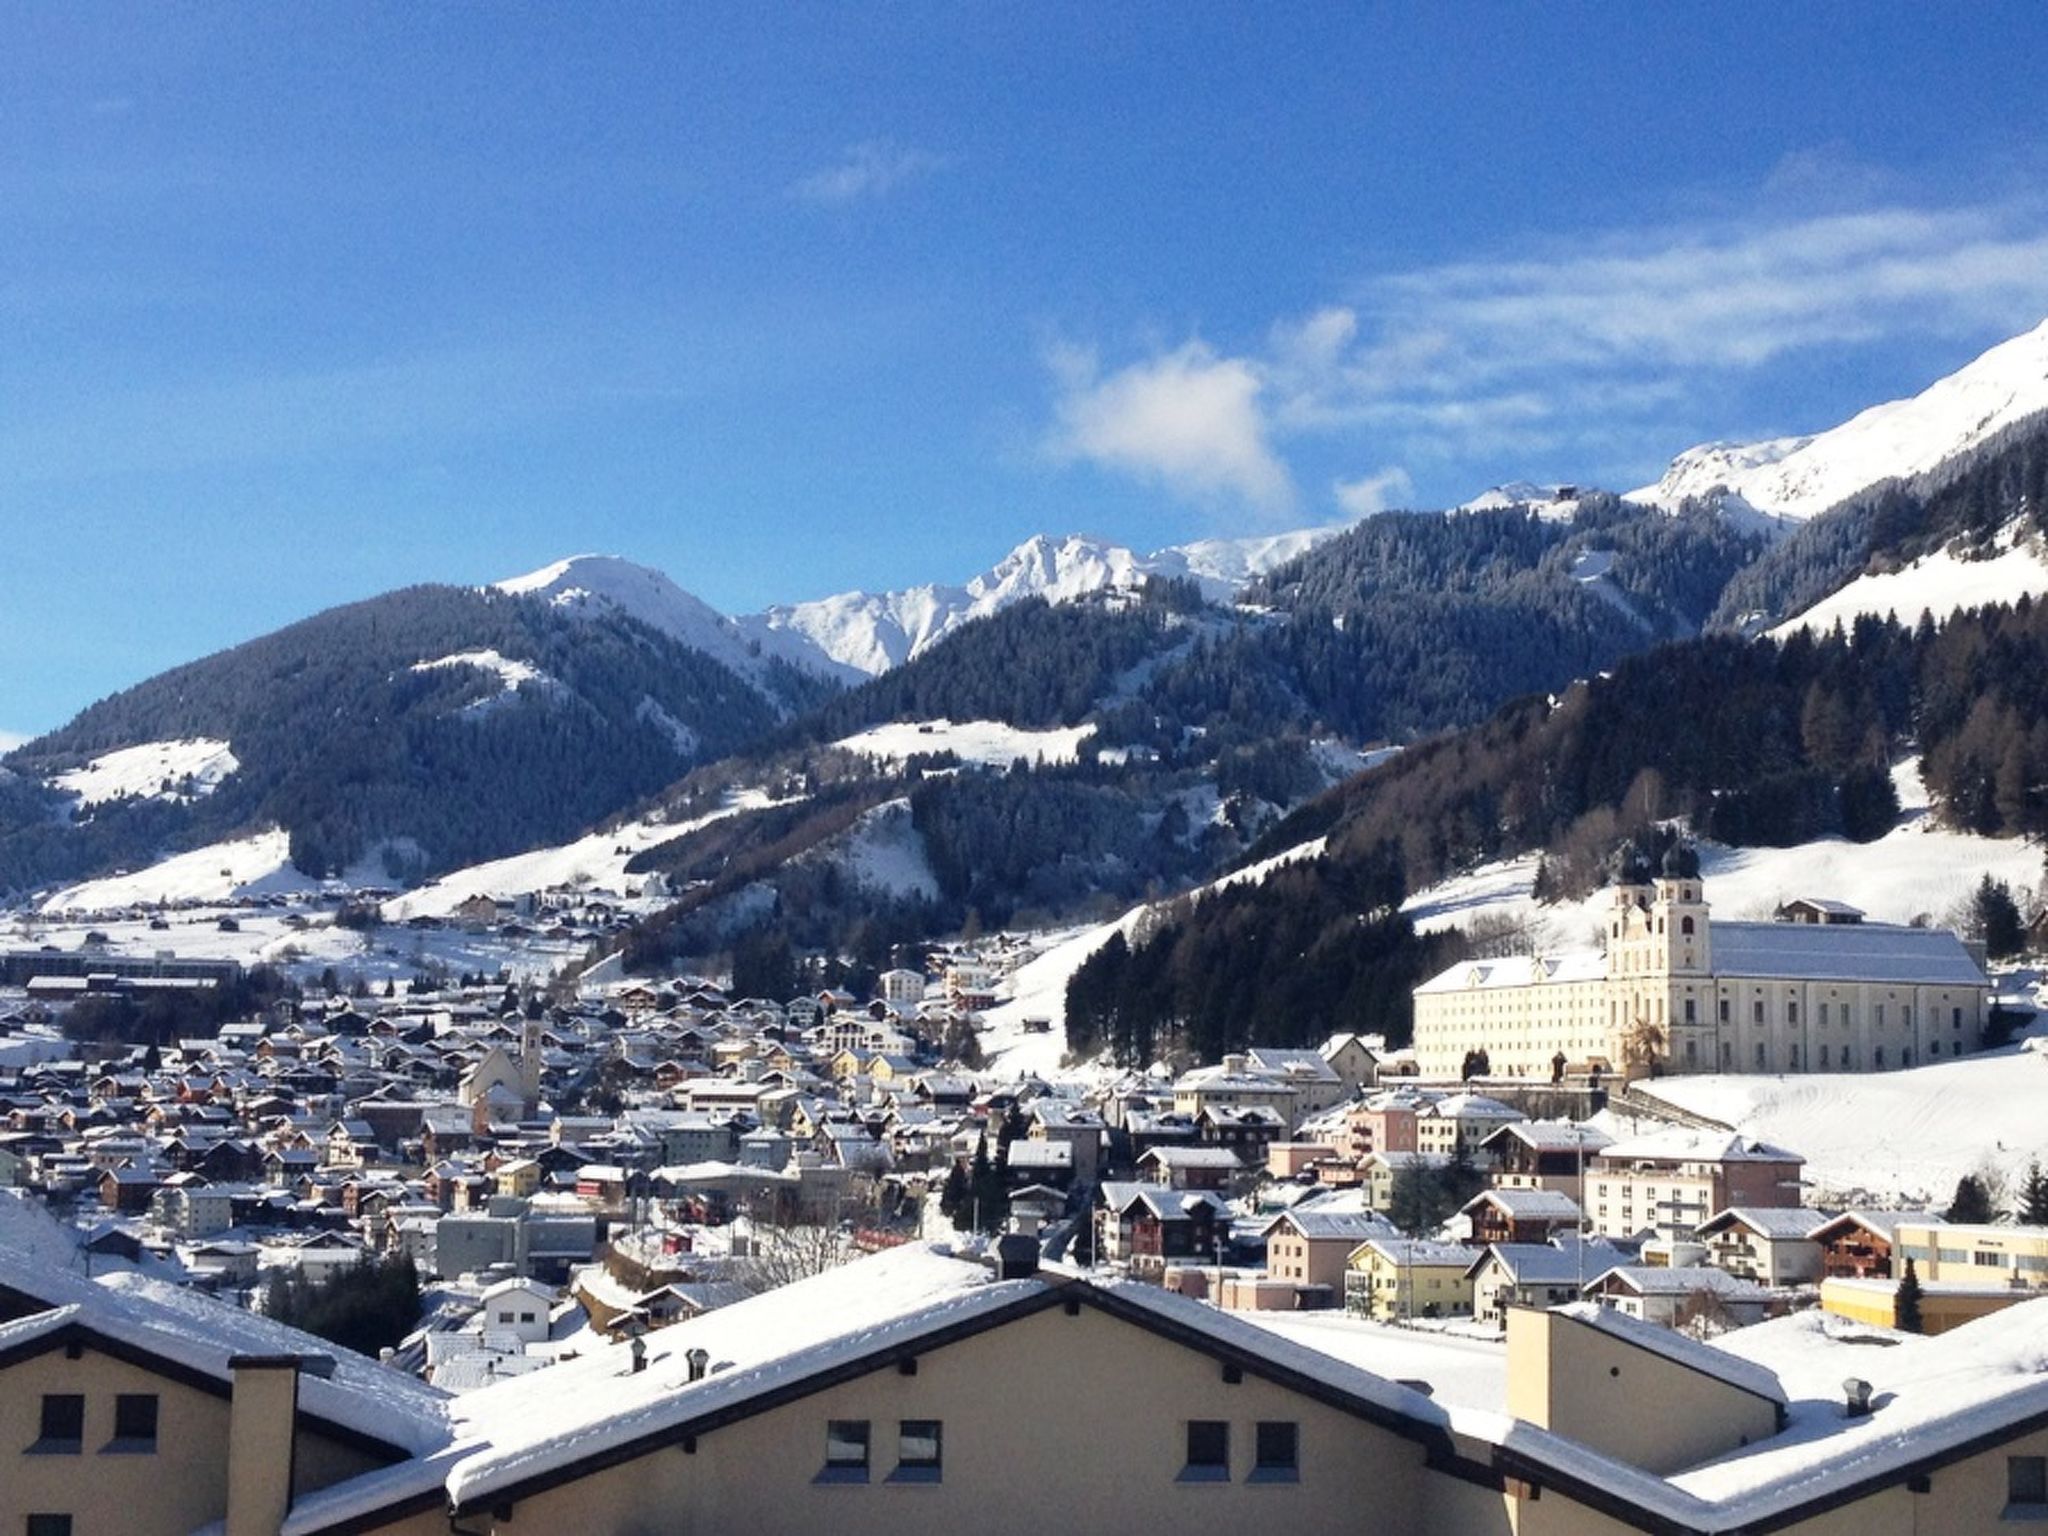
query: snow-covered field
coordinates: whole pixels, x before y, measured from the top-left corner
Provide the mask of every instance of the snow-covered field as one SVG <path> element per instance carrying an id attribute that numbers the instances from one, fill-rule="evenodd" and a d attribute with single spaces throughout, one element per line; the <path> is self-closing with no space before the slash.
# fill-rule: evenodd
<path id="1" fill-rule="evenodd" d="M 362 932 L 333 925 L 331 911 L 312 904 L 249 907 L 224 903 L 200 905 L 157 915 L 162 928 L 151 926 L 152 918 L 107 915 L 15 916 L 0 927 L 0 948 L 32 948 L 50 944 L 65 952 L 80 948 L 89 933 L 105 936 L 107 953 L 142 957 L 167 951 L 183 959 L 232 959 L 246 966 L 273 965 L 309 983 L 331 966 L 346 983 L 358 977 L 374 985 L 424 974 L 508 974 L 520 980 L 544 981 L 565 965 L 582 960 L 588 946 L 583 942 L 549 940 L 533 934 L 515 939 L 454 927 L 419 929 L 389 926 Z M 219 924 L 225 917 L 235 925 L 224 931 Z"/>
<path id="2" fill-rule="evenodd" d="M 1847 627 L 1862 615 L 1891 616 L 1910 628 L 1924 612 L 1939 622 L 1964 610 L 2048 593 L 2048 561 L 2037 544 L 2016 525 L 2003 535 L 2004 552 L 1990 558 L 1966 561 L 1945 548 L 1896 571 L 1858 577 L 1810 609 L 1772 631 L 1778 638 L 1805 628 L 1824 635 L 1838 624 Z"/>
<path id="3" fill-rule="evenodd" d="M 1996 839 L 1949 831 L 1933 824 L 1917 760 L 1907 760 L 1892 771 L 1902 808 L 1901 824 L 1881 839 L 1862 845 L 1835 838 L 1788 848 L 1733 848 L 1709 842 L 1699 844 L 1707 897 L 1716 915 L 1744 919 L 1769 917 L 1785 900 L 1804 896 L 1836 898 L 1862 908 L 1873 921 L 1904 923 L 1923 915 L 1938 920 L 1957 906 L 1987 873 L 2016 887 L 2035 884 L 2041 876 L 2041 850 L 2020 839 Z M 1465 926 L 1483 916 L 1502 916 L 1528 925 L 1533 945 L 1546 950 L 1590 947 L 1611 897 L 1604 890 L 1581 902 L 1540 905 L 1532 897 L 1537 860 L 1531 856 L 1484 866 L 1413 894 L 1404 908 L 1422 932 Z"/>
<path id="4" fill-rule="evenodd" d="M 764 808 L 773 802 L 764 791 L 752 790 L 732 794 L 713 811 L 680 824 L 644 818 L 564 844 L 540 848 L 451 872 L 385 904 L 386 916 L 398 921 L 418 916 L 445 916 L 477 895 L 506 899 L 556 888 L 603 888 L 624 896 L 638 878 L 627 876 L 626 865 L 640 853 L 743 810 Z"/>
<path id="5" fill-rule="evenodd" d="M 41 903 L 42 911 L 104 912 L 135 906 L 197 901 L 226 902 L 236 897 L 318 891 L 322 883 L 300 873 L 289 861 L 289 835 L 277 828 L 251 836 L 210 845 L 169 858 L 139 871 L 92 880 L 57 891 Z"/>
<path id="6" fill-rule="evenodd" d="M 1019 758 L 1051 764 L 1074 762 L 1081 742 L 1093 734 L 1094 724 L 1050 730 L 1023 730 L 998 721 L 953 722 L 943 719 L 925 722 L 896 722 L 878 726 L 833 743 L 840 749 L 898 764 L 915 755 L 952 751 L 964 762 L 993 767 L 1006 767 Z"/>
<path id="7" fill-rule="evenodd" d="M 121 798 L 162 798 L 184 802 L 207 795 L 240 766 L 227 741 L 193 738 L 148 743 L 100 755 L 81 768 L 57 775 L 51 782 L 55 788 L 78 797 L 81 806 L 90 807 Z"/>
<path id="8" fill-rule="evenodd" d="M 2017 1183 L 2031 1158 L 2048 1159 L 2048 1054 L 2024 1047 L 1890 1073 L 1766 1077 L 1706 1075 L 1663 1079 L 1640 1085 L 1663 1100 L 1797 1151 L 1807 1159 L 1805 1204 L 1860 1197 L 1889 1204 L 1947 1203 L 1960 1176 L 1990 1168 Z"/>
<path id="9" fill-rule="evenodd" d="M 500 680 L 498 693 L 465 706 L 465 713 L 479 713 L 487 711 L 512 695 L 523 685 L 530 684 L 551 691 L 561 691 L 563 686 L 559 681 L 531 663 L 507 657 L 492 649 L 478 649 L 414 664 L 410 670 L 417 673 L 455 668 L 468 668 L 493 674 Z"/>

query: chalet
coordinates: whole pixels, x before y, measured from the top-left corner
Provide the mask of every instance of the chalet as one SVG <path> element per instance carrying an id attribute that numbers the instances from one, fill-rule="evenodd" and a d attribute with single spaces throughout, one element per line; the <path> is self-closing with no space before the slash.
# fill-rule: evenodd
<path id="1" fill-rule="evenodd" d="M 1799 1207 L 1785 1208 L 1735 1208 L 1717 1213 L 1697 1228 L 1695 1239 L 1706 1244 L 1711 1262 L 1728 1272 L 1772 1287 L 1815 1284 L 1823 1277 L 1822 1249 L 1814 1234 L 1829 1222 L 1825 1213 Z"/>
<path id="2" fill-rule="evenodd" d="M 1481 1244 L 1547 1245 L 1560 1232 L 1578 1232 L 1583 1219 L 1579 1206 L 1567 1195 L 1554 1191 L 1539 1189 L 1490 1189 L 1481 1192 L 1460 1210 L 1471 1222 L 1472 1241 Z"/>
<path id="3" fill-rule="evenodd" d="M 1480 1143 L 1480 1152 L 1491 1168 L 1491 1180 L 1497 1189 L 1549 1189 L 1580 1201 L 1586 1160 L 1611 1144 L 1613 1138 L 1592 1127 L 1561 1121 L 1519 1121 L 1499 1126 Z"/>
<path id="4" fill-rule="evenodd" d="M 1213 1259 L 1229 1222 L 1229 1208 L 1211 1192 L 1178 1190 L 1158 1185 L 1109 1182 L 1100 1187 L 1098 1255 L 1102 1262 L 1154 1280 L 1162 1277 L 1167 1261 Z"/>
<path id="5" fill-rule="evenodd" d="M 1770 1300 L 1765 1290 L 1752 1281 L 1710 1266 L 1666 1266 L 1618 1265 L 1592 1278 L 1585 1288 L 1584 1297 L 1637 1320 L 1671 1328 L 1695 1316 L 1717 1317 L 1736 1327 L 1761 1320 Z"/>
<path id="6" fill-rule="evenodd" d="M 1852 1209 L 1830 1219 L 1809 1234 L 1822 1250 L 1822 1278 L 1895 1279 L 1894 1249 L 1899 1223 L 1910 1221 L 1921 1228 L 1943 1224 L 1943 1218 L 1930 1213 L 1874 1209 Z"/>

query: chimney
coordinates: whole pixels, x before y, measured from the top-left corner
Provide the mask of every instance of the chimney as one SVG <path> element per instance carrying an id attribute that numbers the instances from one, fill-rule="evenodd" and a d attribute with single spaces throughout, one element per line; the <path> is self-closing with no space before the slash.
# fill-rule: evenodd
<path id="1" fill-rule="evenodd" d="M 688 1380 L 692 1382 L 704 1379 L 707 1374 L 710 1360 L 709 1352 L 699 1346 L 686 1351 L 685 1358 L 688 1369 Z"/>
<path id="2" fill-rule="evenodd" d="M 1039 1268 L 1040 1246 L 1036 1239 L 1016 1233 L 1010 1233 L 997 1238 L 992 1250 L 998 1280 L 1026 1279 L 1035 1276 Z"/>
<path id="3" fill-rule="evenodd" d="M 291 1505 L 298 1382 L 303 1357 L 295 1355 L 237 1355 L 228 1361 L 232 1375 L 228 1454 L 228 1493 L 225 1536 L 277 1536 Z"/>
<path id="4" fill-rule="evenodd" d="M 1873 1411 L 1871 1383 L 1860 1378 L 1851 1377 L 1844 1380 L 1843 1387 L 1845 1394 L 1845 1416 L 1853 1418 L 1869 1415 Z"/>

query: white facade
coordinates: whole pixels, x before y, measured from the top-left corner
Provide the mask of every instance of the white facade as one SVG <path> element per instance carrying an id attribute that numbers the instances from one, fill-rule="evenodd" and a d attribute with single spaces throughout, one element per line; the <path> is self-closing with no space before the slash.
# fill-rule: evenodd
<path id="1" fill-rule="evenodd" d="M 1415 1051 L 1425 1076 L 1457 1076 L 1469 1051 L 1484 1050 L 1492 1075 L 1550 1076 L 1562 1056 L 1567 1069 L 1625 1073 L 1868 1071 L 1926 1064 L 1976 1049 L 1989 1007 L 1989 980 L 1957 938 L 1947 931 L 1845 921 L 1713 922 L 1698 878 L 1676 875 L 1617 886 L 1603 952 L 1473 961 L 1451 968 L 1415 990 Z"/>

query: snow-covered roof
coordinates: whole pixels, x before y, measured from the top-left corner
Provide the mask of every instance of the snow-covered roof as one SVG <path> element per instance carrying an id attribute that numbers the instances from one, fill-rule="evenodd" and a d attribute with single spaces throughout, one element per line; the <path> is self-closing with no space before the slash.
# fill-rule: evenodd
<path id="1" fill-rule="evenodd" d="M 1796 1240 L 1809 1239 L 1831 1220 L 1825 1212 L 1807 1208 L 1731 1207 L 1715 1214 L 1697 1228 L 1697 1235 L 1705 1236 L 1729 1226 L 1741 1225 L 1768 1240 Z"/>
<path id="2" fill-rule="evenodd" d="M 1711 927 L 1714 971 L 1721 976 L 1969 987 L 1986 987 L 1989 980 L 1955 934 L 1943 929 L 1864 923 L 1714 922 Z"/>
<path id="3" fill-rule="evenodd" d="M 1595 1153 L 1596 1160 L 1611 1167 L 1632 1162 L 1687 1162 L 1700 1163 L 1754 1161 L 1804 1162 L 1798 1153 L 1769 1143 L 1731 1133 L 1673 1128 L 1615 1142 Z"/>
<path id="4" fill-rule="evenodd" d="M 1702 1291 L 1724 1296 L 1751 1294 L 1762 1296 L 1762 1289 L 1753 1282 L 1722 1269 L 1704 1266 L 1617 1265 L 1590 1279 L 1588 1286 L 1611 1284 L 1640 1296 L 1690 1295 Z"/>
<path id="5" fill-rule="evenodd" d="M 1605 953 L 1598 950 L 1584 950 L 1549 956 L 1513 956 L 1463 961 L 1430 978 L 1415 989 L 1419 994 L 1525 986 L 1549 983 L 1561 984 L 1604 980 L 1607 974 Z"/>
<path id="6" fill-rule="evenodd" d="M 1462 1208 L 1467 1213 L 1484 1204 L 1498 1207 L 1514 1220 L 1578 1220 L 1581 1214 L 1579 1204 L 1561 1191 L 1532 1188 L 1496 1188 L 1482 1191 Z"/>
<path id="7" fill-rule="evenodd" d="M 1292 1226 L 1307 1240 L 1344 1240 L 1354 1245 L 1372 1238 L 1391 1235 L 1394 1230 L 1387 1218 L 1368 1210 L 1326 1210 L 1312 1207 L 1294 1209 L 1279 1216 L 1266 1224 L 1265 1231 L 1268 1236 L 1283 1226 Z"/>
<path id="8" fill-rule="evenodd" d="M 237 1355 L 329 1356 L 335 1363 L 331 1376 L 301 1375 L 298 1400 L 303 1411 L 353 1432 L 417 1454 L 447 1439 L 446 1396 L 410 1376 L 259 1314 L 224 1305 L 206 1296 L 125 1270 L 95 1280 L 0 1247 L 0 1284 L 50 1303 L 53 1311 L 36 1314 L 0 1331 L 0 1347 L 36 1337 L 32 1324 L 47 1329 L 70 1323 L 228 1386 L 233 1382 L 228 1360 Z M 64 1314 L 64 1323 L 51 1322 L 54 1311 Z"/>
<path id="9" fill-rule="evenodd" d="M 1611 1308 L 1581 1301 L 1556 1309 L 1559 1314 L 1640 1348 L 1728 1383 L 1781 1406 L 1788 1402 L 1785 1390 L 1777 1375 L 1766 1367 L 1664 1327 L 1631 1318 Z"/>

